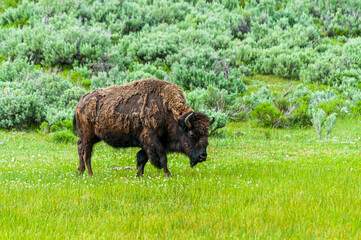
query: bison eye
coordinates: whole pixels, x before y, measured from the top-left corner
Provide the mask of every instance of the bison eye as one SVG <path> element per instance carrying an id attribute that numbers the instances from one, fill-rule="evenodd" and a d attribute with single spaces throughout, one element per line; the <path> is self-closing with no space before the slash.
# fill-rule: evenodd
<path id="1" fill-rule="evenodd" d="M 194 135 L 191 131 L 189 134 L 190 138 L 195 139 L 196 138 L 195 133 Z"/>

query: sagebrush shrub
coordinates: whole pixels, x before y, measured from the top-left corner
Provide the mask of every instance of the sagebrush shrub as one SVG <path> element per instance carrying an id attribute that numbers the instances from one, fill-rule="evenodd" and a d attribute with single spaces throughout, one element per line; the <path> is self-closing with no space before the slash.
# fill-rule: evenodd
<path id="1" fill-rule="evenodd" d="M 246 87 L 242 80 L 243 74 L 235 70 L 231 72 L 228 64 L 226 60 L 211 52 L 205 50 L 201 52 L 190 51 L 187 56 L 182 57 L 179 62 L 174 63 L 169 78 L 170 81 L 178 85 L 185 90 L 193 90 L 197 88 L 203 88 L 210 85 L 216 86 L 221 89 L 225 89 L 233 93 L 243 93 L 246 91 Z"/>
<path id="2" fill-rule="evenodd" d="M 236 94 L 230 93 L 224 89 L 220 90 L 219 88 L 213 86 L 209 86 L 206 88 L 199 88 L 192 91 L 186 94 L 187 102 L 193 109 L 201 110 L 202 109 L 214 109 L 217 111 L 226 112 L 235 102 L 236 98 Z"/>
<path id="3" fill-rule="evenodd" d="M 29 65 L 25 59 L 22 59 L 18 58 L 13 61 L 8 60 L 4 62 L 0 65 L 0 82 L 18 82 L 23 80 L 24 79 L 32 77 L 37 77 L 40 75 L 40 71 L 36 71 L 36 66 L 34 65 Z"/>
<path id="4" fill-rule="evenodd" d="M 335 113 L 332 114 L 326 117 L 326 114 L 324 110 L 320 109 L 317 109 L 313 111 L 312 116 L 312 121 L 313 125 L 319 136 L 320 140 L 322 140 L 323 139 L 322 132 L 324 128 L 326 132 L 326 134 L 325 138 L 327 138 L 330 134 L 334 128 L 336 123 L 336 118 L 337 114 Z"/>
<path id="5" fill-rule="evenodd" d="M 360 6 L 358 1 L 352 0 L 339 1 L 253 0 L 174 1 L 162 0 L 154 1 L 136 0 L 132 1 L 98 0 L 26 1 L 7 1 L 0 6 L 0 97 L 12 99 L 20 93 L 27 98 L 37 95 L 39 107 L 29 107 L 41 112 L 41 121 L 46 121 L 53 127 L 57 121 L 68 119 L 72 116 L 74 107 L 81 95 L 87 91 L 146 78 L 157 78 L 178 84 L 187 94 L 188 99 L 195 108 L 221 113 L 224 118 L 247 119 L 255 107 L 267 103 L 286 120 L 282 122 L 282 127 L 311 125 L 312 111 L 321 107 L 328 116 L 335 112 L 340 116 L 351 113 L 356 115 L 361 99 L 361 41 Z M 247 88 L 243 80 L 249 77 L 247 82 L 252 83 L 250 76 L 255 73 L 272 74 L 286 78 L 299 79 L 306 84 L 320 84 L 330 86 L 335 93 L 330 93 L 323 87 L 311 89 L 299 87 L 283 98 L 262 88 L 245 96 Z M 60 76 L 43 73 L 44 69 L 49 72 L 57 68 Z M 18 126 L 28 125 L 25 120 L 19 120 Z M 10 120 L 8 127 L 15 127 Z M 38 119 L 33 116 L 28 119 Z"/>
<path id="6" fill-rule="evenodd" d="M 35 6 L 35 3 L 26 1 L 22 2 L 24 3 L 19 2 L 22 3 L 16 7 L 12 7 L 6 8 L 4 12 L 0 15 L 0 25 L 4 27 L 21 27 L 29 24 L 29 20 L 31 17 L 37 10 Z"/>
<path id="7" fill-rule="evenodd" d="M 206 115 L 210 117 L 210 119 L 214 118 L 215 119 L 214 123 L 210 126 L 210 135 L 213 136 L 217 136 L 218 132 L 220 136 L 222 136 L 225 134 L 219 133 L 222 131 L 218 130 L 224 127 L 225 127 L 229 118 L 227 114 L 223 112 L 217 111 L 213 109 L 207 109 L 205 112 Z"/>
<path id="8" fill-rule="evenodd" d="M 318 134 L 320 139 L 322 139 L 322 136 L 323 124 L 326 116 L 325 112 L 321 109 L 316 109 L 312 114 L 312 120 L 313 126 Z"/>
<path id="9" fill-rule="evenodd" d="M 1 101 L 0 120 L 1 127 L 6 128 L 25 128 L 34 125 L 38 125 L 45 120 L 51 125 L 60 120 L 65 120 L 71 118 L 74 113 L 74 108 L 82 95 L 85 94 L 85 90 L 81 88 L 73 86 L 67 79 L 63 79 L 60 75 L 44 73 L 38 70 L 34 66 L 15 61 L 13 65 L 6 62 L 0 66 L 0 75 L 5 76 L 4 79 L 8 82 L 0 82 L 0 97 Z"/>
<path id="10" fill-rule="evenodd" d="M 254 107 L 267 102 L 273 102 L 273 96 L 269 90 L 269 89 L 263 86 L 262 86 L 260 90 L 257 92 L 253 92 L 249 95 L 244 96 L 243 98 L 243 102 L 250 106 L 253 110 Z"/>
<path id="11" fill-rule="evenodd" d="M 25 95 L 22 91 L 18 94 L 11 94 L 0 98 L 0 127 L 8 129 L 15 128 L 21 129 L 28 128 L 34 124 L 39 124 L 45 120 L 45 104 L 41 101 L 43 97 L 37 94 Z"/>
<path id="12" fill-rule="evenodd" d="M 324 125 L 326 133 L 326 137 L 325 135 L 326 139 L 330 134 L 334 128 L 336 123 L 336 115 L 338 114 L 334 113 L 332 114 L 327 117 L 325 122 Z"/>
<path id="13" fill-rule="evenodd" d="M 186 94 L 187 102 L 194 110 L 206 113 L 210 118 L 214 117 L 215 121 L 210 127 L 211 135 L 214 135 L 218 129 L 225 127 L 229 117 L 229 113 L 228 109 L 234 104 L 235 98 L 235 94 L 229 94 L 227 90 L 221 90 L 216 87 L 210 86 L 206 89 L 196 89 Z"/>

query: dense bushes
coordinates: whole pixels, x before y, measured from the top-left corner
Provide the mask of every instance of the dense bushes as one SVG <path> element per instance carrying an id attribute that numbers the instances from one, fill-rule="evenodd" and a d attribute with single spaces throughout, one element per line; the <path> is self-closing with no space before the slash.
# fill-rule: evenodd
<path id="1" fill-rule="evenodd" d="M 312 119 L 315 112 L 322 110 L 326 117 L 333 115 L 332 119 L 337 116 L 341 117 L 352 114 L 358 115 L 360 111 L 360 90 L 353 89 L 351 94 L 346 90 L 339 92 L 330 88 L 320 91 L 313 92 L 308 88 L 303 85 L 299 85 L 280 96 L 280 93 L 272 94 L 267 88 L 263 88 L 257 92 L 251 94 L 240 98 L 236 104 L 232 108 L 232 118 L 244 120 L 252 116 L 257 119 L 261 126 L 281 128 L 298 127 L 303 127 L 312 125 Z"/>
<path id="2" fill-rule="evenodd" d="M 361 94 L 359 89 L 361 85 L 361 17 L 361 4 L 355 0 L 338 1 L 254 0 L 173 1 L 165 0 L 147 1 L 143 0 L 127 1 L 110 0 L 74 1 L 26 0 L 22 2 L 7 0 L 0 7 L 0 100 L 4 108 L 0 110 L 1 128 L 24 128 L 46 121 L 50 126 L 61 120 L 71 117 L 75 104 L 85 91 L 152 77 L 175 83 L 185 90 L 189 104 L 194 108 L 216 117 L 212 132 L 226 124 L 228 118 L 241 119 L 256 118 L 262 126 L 282 127 L 309 126 L 314 112 L 321 108 L 327 116 L 335 113 L 339 116 L 361 113 Z M 272 93 L 266 88 L 260 88 L 248 93 L 246 84 L 250 83 L 254 73 L 271 74 L 285 78 L 298 79 L 305 84 L 291 90 L 289 94 Z M 307 84 L 323 84 L 330 87 L 316 91 Z M 55 69 L 57 74 L 50 73 Z"/>
<path id="3" fill-rule="evenodd" d="M 89 27 L 81 26 L 78 20 L 65 15 L 61 17 L 55 17 L 51 18 L 45 23 L 41 22 L 37 22 L 36 26 L 25 26 L 21 29 L 11 28 L 2 30 L 0 37 L 4 43 L 0 46 L 0 53 L 6 55 L 11 58 L 26 58 L 31 62 L 48 66 L 53 66 L 58 64 L 63 65 L 77 66 L 82 64 L 89 63 L 96 60 L 107 52 L 110 46 L 110 37 L 105 31 L 98 27 Z"/>
<path id="4" fill-rule="evenodd" d="M 215 123 L 212 124 L 211 129 L 211 134 L 214 134 L 216 130 L 225 126 L 227 122 L 229 113 L 230 112 L 230 108 L 234 103 L 236 98 L 236 94 L 229 94 L 226 89 L 220 90 L 219 88 L 212 86 L 207 87 L 209 88 L 199 88 L 194 90 L 190 92 L 186 95 L 188 104 L 194 109 L 200 111 L 205 112 L 206 114 L 215 118 Z"/>
<path id="5" fill-rule="evenodd" d="M 244 75 L 236 69 L 229 69 L 228 59 L 223 59 L 216 55 L 214 55 L 207 49 L 203 49 L 200 51 L 189 51 L 187 55 L 181 57 L 180 61 L 173 64 L 172 69 L 173 70 L 170 76 L 170 80 L 186 90 L 193 90 L 197 88 L 204 88 L 207 86 L 212 85 L 221 89 L 225 89 L 233 93 L 244 93 L 246 90 L 246 86 L 241 80 Z"/>
<path id="6" fill-rule="evenodd" d="M 351 50 L 350 45 L 357 45 L 358 39 L 337 38 L 347 42 L 343 47 L 327 38 L 321 40 L 324 34 L 324 30 L 326 27 L 327 36 L 342 36 L 357 35 L 361 33 L 359 27 L 350 22 L 341 20 L 340 14 L 344 13 L 359 22 L 359 16 L 361 12 L 359 4 L 350 0 L 346 3 L 321 1 L 314 2 L 308 1 L 289 1 L 284 7 L 277 11 L 275 8 L 276 5 L 274 1 L 262 1 L 262 4 L 257 4 L 255 0 L 245 5 L 247 17 L 252 20 L 252 29 L 242 34 L 242 40 L 239 45 L 235 47 L 237 54 L 237 59 L 252 66 L 253 71 L 266 74 L 274 74 L 281 77 L 298 78 L 305 82 L 319 83 L 331 85 L 342 82 L 344 77 L 350 75 L 359 76 L 359 66 L 355 66 L 352 62 L 357 61 L 358 57 L 354 58 L 352 56 L 357 53 L 357 48 Z M 323 27 L 319 26 L 319 22 L 323 22 Z M 345 6 L 353 6 L 352 10 Z M 337 34 L 333 32 L 337 28 Z M 306 11 L 310 15 L 305 15 Z M 243 26 L 243 22 L 239 23 Z"/>
<path id="7" fill-rule="evenodd" d="M 35 94 L 25 95 L 21 92 L 11 92 L 7 94 L 0 97 L 0 106 L 1 104 L 0 113 L 0 128 L 10 128 L 14 127 L 22 129 L 31 127 L 31 125 L 38 124 L 42 122 L 45 118 L 45 108 L 44 104 L 39 101 L 39 95 Z M 7 88 L 2 90 L 3 92 L 12 91 Z"/>
<path id="8" fill-rule="evenodd" d="M 86 91 L 78 87 L 74 87 L 67 79 L 64 79 L 59 75 L 44 73 L 40 70 L 36 70 L 35 65 L 29 65 L 23 60 L 16 60 L 13 65 L 8 62 L 3 63 L 0 67 L 0 72 L 1 80 L 8 80 L 0 82 L 0 102 L 1 106 L 0 113 L 0 127 L 5 128 L 25 128 L 39 124 L 43 121 L 47 121 L 50 125 L 58 121 L 68 119 L 73 116 L 76 103 Z"/>

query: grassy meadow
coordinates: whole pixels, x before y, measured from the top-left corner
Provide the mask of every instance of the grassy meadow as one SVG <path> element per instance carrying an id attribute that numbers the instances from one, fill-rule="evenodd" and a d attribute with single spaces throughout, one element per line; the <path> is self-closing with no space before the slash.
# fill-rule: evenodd
<path id="1" fill-rule="evenodd" d="M 0 0 L 0 239 L 241 239 L 361 239 L 361 161 L 361 1 L 297 0 L 25 0 Z M 92 157 L 93 177 L 76 175 L 79 160 L 72 130 L 73 111 L 81 96 L 92 90 L 122 84 L 146 78 L 156 78 L 176 84 L 184 91 L 190 108 L 216 118 L 211 131 L 221 128 L 210 141 L 207 161 L 191 169 L 188 157 L 178 154 L 168 154 L 168 165 L 172 177 L 164 177 L 163 171 L 147 164 L 144 177 L 136 178 L 136 169 L 119 170 L 114 167 L 135 166 L 137 149 L 114 149 L 103 143 L 96 144 Z M 329 130 L 336 126 L 328 138 L 321 141 L 313 126 Z"/>
<path id="2" fill-rule="evenodd" d="M 94 177 L 76 175 L 78 160 L 76 144 L 56 144 L 46 137 L 33 133 L 0 131 L 0 151 L 0 239 L 215 239 L 259 238 L 264 239 L 360 239 L 361 215 L 359 209 L 361 202 L 360 128 L 349 126 L 359 126 L 361 118 L 355 119 L 339 119 L 333 132 L 329 138 L 321 141 L 313 128 L 304 129 L 282 130 L 259 128 L 253 121 L 228 123 L 226 128 L 227 138 L 211 138 L 206 162 L 190 168 L 189 159 L 182 155 L 168 154 L 171 177 L 164 177 L 163 172 L 147 164 L 144 177 L 136 179 L 136 169 L 117 170 L 113 167 L 135 166 L 137 149 L 114 149 L 102 143 L 96 144 L 92 160 Z"/>

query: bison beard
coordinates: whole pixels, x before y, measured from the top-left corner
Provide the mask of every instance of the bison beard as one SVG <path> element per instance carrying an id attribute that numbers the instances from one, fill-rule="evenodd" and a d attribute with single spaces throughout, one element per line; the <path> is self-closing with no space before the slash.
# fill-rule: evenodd
<path id="1" fill-rule="evenodd" d="M 78 172 L 83 174 L 86 165 L 89 175 L 92 175 L 91 162 L 91 156 L 93 145 L 102 140 L 111 146 L 119 148 L 130 147 L 140 147 L 141 149 L 137 154 L 138 177 L 143 175 L 145 166 L 148 160 L 157 168 L 163 168 L 165 175 L 171 174 L 167 167 L 167 152 L 178 152 L 186 154 L 190 159 L 191 166 L 206 160 L 207 155 L 208 137 L 209 128 L 212 123 L 206 115 L 192 110 L 187 104 L 183 93 L 177 85 L 154 79 L 145 79 L 120 86 L 115 86 L 103 89 L 98 89 L 83 96 L 77 105 L 75 111 L 74 123 L 80 138 L 78 142 L 79 163 Z"/>

